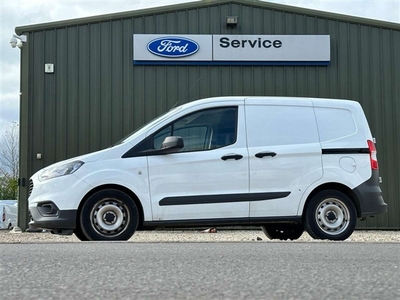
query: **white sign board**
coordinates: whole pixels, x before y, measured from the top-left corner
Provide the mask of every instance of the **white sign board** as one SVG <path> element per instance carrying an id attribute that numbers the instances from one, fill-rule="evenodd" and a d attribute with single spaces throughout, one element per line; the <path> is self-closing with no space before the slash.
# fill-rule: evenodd
<path id="1" fill-rule="evenodd" d="M 330 61 L 330 35 L 169 35 L 135 34 L 133 37 L 133 52 L 134 64 L 204 65 L 329 65 Z"/>
<path id="2" fill-rule="evenodd" d="M 254 35 L 213 35 L 213 59 L 217 61 L 289 61 L 297 62 L 308 61 L 330 61 L 330 41 L 329 36 L 325 35 L 264 35 L 260 36 Z"/>

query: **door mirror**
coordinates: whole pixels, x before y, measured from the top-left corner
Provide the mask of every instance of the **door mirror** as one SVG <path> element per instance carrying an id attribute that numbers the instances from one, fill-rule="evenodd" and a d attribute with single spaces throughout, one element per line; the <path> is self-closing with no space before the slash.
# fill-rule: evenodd
<path id="1" fill-rule="evenodd" d="M 183 138 L 179 136 L 169 136 L 165 138 L 161 146 L 161 152 L 166 154 L 173 153 L 177 152 L 183 148 L 184 146 Z"/>

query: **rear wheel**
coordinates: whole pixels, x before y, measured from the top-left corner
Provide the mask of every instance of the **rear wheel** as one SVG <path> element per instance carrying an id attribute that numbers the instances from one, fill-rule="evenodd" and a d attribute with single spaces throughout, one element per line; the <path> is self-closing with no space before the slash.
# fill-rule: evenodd
<path id="1" fill-rule="evenodd" d="M 304 231 L 304 227 L 303 224 L 273 224 L 269 225 L 261 226 L 262 230 L 267 237 L 272 240 L 272 239 L 289 240 L 287 239 L 294 240 L 300 238 Z"/>
<path id="2" fill-rule="evenodd" d="M 305 211 L 304 220 L 305 218 L 305 227 L 310 236 L 316 239 L 343 240 L 347 239 L 354 231 L 356 224 L 356 218 L 357 218 L 355 206 L 349 197 L 340 191 L 332 190 L 326 190 L 318 193 L 312 197 Z"/>
<path id="3" fill-rule="evenodd" d="M 106 189 L 95 193 L 87 199 L 82 208 L 79 218 L 79 224 L 82 232 L 77 231 L 77 236 L 82 234 L 81 238 L 86 236 L 88 240 L 127 240 L 133 235 L 137 228 L 138 224 L 138 211 L 135 203 L 126 193 L 113 189 Z"/>

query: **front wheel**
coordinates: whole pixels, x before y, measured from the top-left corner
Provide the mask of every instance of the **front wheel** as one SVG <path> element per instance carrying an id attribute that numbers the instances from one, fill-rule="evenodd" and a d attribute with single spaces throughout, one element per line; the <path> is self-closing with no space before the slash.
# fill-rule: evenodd
<path id="1" fill-rule="evenodd" d="M 299 238 L 300 238 L 304 231 L 304 227 L 303 224 L 271 224 L 269 225 L 261 226 L 262 230 L 267 237 L 272 240 L 274 239 L 285 240 L 295 240 Z"/>
<path id="2" fill-rule="evenodd" d="M 108 241 L 117 240 L 127 240 L 133 235 L 137 228 L 138 224 L 138 210 L 133 200 L 126 193 L 113 189 L 105 189 L 97 192 L 90 196 L 84 204 L 79 217 L 79 223 L 82 235 L 90 240 L 104 240 Z"/>
<path id="3" fill-rule="evenodd" d="M 79 240 L 84 241 L 89 241 L 89 240 L 83 233 L 79 225 L 78 225 L 76 229 L 75 228 L 73 232 Z"/>
<path id="4" fill-rule="evenodd" d="M 304 217 L 305 227 L 310 236 L 316 239 L 343 240 L 348 238 L 354 231 L 356 224 L 356 210 L 354 205 L 350 198 L 342 192 L 334 190 L 326 190 L 318 193 L 312 197 L 306 208 Z"/>

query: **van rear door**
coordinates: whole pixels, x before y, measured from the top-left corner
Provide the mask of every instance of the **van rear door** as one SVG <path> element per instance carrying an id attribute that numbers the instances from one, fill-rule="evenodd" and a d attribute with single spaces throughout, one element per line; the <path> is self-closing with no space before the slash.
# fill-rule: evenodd
<path id="1" fill-rule="evenodd" d="M 311 101 L 306 99 L 266 99 L 246 98 L 245 105 L 246 125 L 250 172 L 250 194 L 264 195 L 262 201 L 250 201 L 250 217 L 262 217 L 293 216 L 297 215 L 298 207 L 302 196 L 307 187 L 322 177 L 321 151 L 315 117 Z"/>

